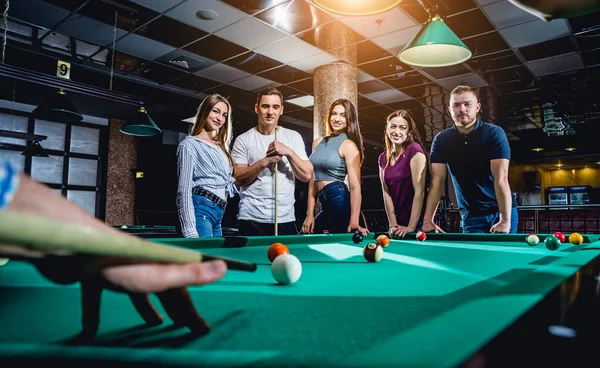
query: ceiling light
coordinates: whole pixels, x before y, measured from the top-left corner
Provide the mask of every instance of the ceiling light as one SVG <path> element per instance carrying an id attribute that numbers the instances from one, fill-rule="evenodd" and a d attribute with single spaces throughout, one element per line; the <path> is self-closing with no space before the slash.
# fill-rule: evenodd
<path id="1" fill-rule="evenodd" d="M 158 135 L 162 133 L 162 132 L 157 126 L 148 114 L 144 107 L 142 105 L 137 112 L 133 120 L 123 125 L 120 130 L 123 133 L 135 136 L 145 137 Z"/>
<path id="2" fill-rule="evenodd" d="M 314 105 L 314 98 L 311 94 L 306 96 L 298 97 L 286 100 L 286 102 L 299 106 L 304 107 L 309 107 Z"/>
<path id="3" fill-rule="evenodd" d="M 545 149 L 541 147 L 537 147 L 532 149 L 531 150 L 531 151 L 538 152 L 542 151 Z"/>
<path id="4" fill-rule="evenodd" d="M 410 65 L 420 67 L 444 67 L 459 64 L 471 58 L 472 54 L 470 50 L 452 30 L 448 27 L 440 16 L 436 15 L 430 18 L 427 23 L 403 49 L 398 55 L 399 60 Z"/>
<path id="5" fill-rule="evenodd" d="M 313 3 L 319 7 L 329 12 L 341 15 L 352 16 L 365 16 L 377 14 L 390 10 L 400 4 L 403 0 L 377 0 L 373 1 L 357 0 L 313 0 Z"/>
<path id="6" fill-rule="evenodd" d="M 69 99 L 64 90 L 61 87 L 57 92 L 35 109 L 33 111 L 33 116 L 37 119 L 59 122 L 68 123 L 79 122 L 84 118 L 77 110 Z"/>
<path id="7" fill-rule="evenodd" d="M 564 149 L 567 151 L 572 152 L 576 150 L 576 148 L 574 147 L 568 147 Z"/>
<path id="8" fill-rule="evenodd" d="M 196 12 L 196 16 L 200 19 L 205 20 L 213 20 L 217 18 L 218 17 L 218 13 L 214 11 L 210 10 L 200 10 Z"/>

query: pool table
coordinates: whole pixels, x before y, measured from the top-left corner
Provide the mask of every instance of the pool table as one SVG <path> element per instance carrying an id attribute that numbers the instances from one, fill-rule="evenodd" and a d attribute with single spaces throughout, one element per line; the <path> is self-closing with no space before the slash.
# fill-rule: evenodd
<path id="1" fill-rule="evenodd" d="M 590 348 L 599 337 L 598 273 L 600 262 L 599 235 L 585 235 L 582 245 L 564 244 L 554 252 L 545 248 L 543 234 L 537 247 L 525 243 L 525 234 L 431 234 L 421 243 L 411 233 L 404 239 L 392 240 L 379 263 L 367 263 L 361 249 L 379 234 L 371 234 L 358 244 L 353 243 L 351 234 L 314 235 L 267 237 L 229 237 L 206 239 L 161 238 L 150 241 L 194 249 L 209 254 L 253 262 L 258 265 L 256 272 L 229 271 L 223 279 L 211 285 L 189 288 L 198 312 L 211 324 L 210 334 L 200 337 L 192 335 L 187 329 L 172 326 L 167 317 L 161 326 L 145 327 L 126 296 L 108 291 L 103 294 L 100 327 L 94 340 L 82 342 L 72 338 L 81 331 L 79 285 L 53 285 L 26 263 L 10 262 L 0 270 L 0 366 L 17 365 L 28 362 L 68 365 L 205 366 L 209 367 L 236 366 L 401 367 L 501 367 L 527 364 L 544 365 L 568 364 L 572 366 L 592 357 L 597 349 Z M 298 283 L 279 286 L 272 277 L 266 249 L 274 242 L 283 242 L 302 263 L 303 273 Z M 164 314 L 155 296 L 150 296 L 158 311 Z"/>
<path id="2" fill-rule="evenodd" d="M 121 226 L 112 226 L 115 228 L 123 232 L 140 237 L 147 238 L 172 238 L 181 236 L 179 232 L 175 226 L 149 225 L 123 225 Z"/>

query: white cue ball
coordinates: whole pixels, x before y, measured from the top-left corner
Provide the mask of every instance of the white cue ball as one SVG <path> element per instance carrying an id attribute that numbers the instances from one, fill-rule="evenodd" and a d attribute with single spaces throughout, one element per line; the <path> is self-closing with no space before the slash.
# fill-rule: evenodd
<path id="1" fill-rule="evenodd" d="M 534 246 L 538 244 L 540 241 L 538 236 L 534 234 L 531 234 L 526 237 L 526 241 L 530 246 Z"/>
<path id="2" fill-rule="evenodd" d="M 286 285 L 295 283 L 300 277 L 302 273 L 302 266 L 300 262 L 294 255 L 288 254 L 282 254 L 275 259 L 272 264 L 271 267 L 272 274 L 274 279 L 280 284 Z"/>

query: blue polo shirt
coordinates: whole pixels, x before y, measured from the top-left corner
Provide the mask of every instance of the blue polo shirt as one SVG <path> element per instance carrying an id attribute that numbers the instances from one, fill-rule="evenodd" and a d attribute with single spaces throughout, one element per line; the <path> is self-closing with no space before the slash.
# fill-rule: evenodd
<path id="1" fill-rule="evenodd" d="M 473 129 L 467 134 L 460 133 L 455 125 L 437 134 L 433 140 L 431 150 L 431 163 L 446 164 L 449 173 L 456 192 L 458 207 L 462 215 L 469 213 L 477 215 L 498 212 L 498 206 L 494 189 L 494 183 L 489 160 L 506 158 L 510 160 L 511 151 L 506 134 L 502 128 L 482 121 L 478 119 Z M 513 201 L 513 206 L 517 204 Z"/>

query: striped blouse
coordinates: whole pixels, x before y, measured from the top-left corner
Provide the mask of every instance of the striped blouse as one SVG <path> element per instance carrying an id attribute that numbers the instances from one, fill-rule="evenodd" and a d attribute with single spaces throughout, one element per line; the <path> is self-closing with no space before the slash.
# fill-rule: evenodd
<path id="1" fill-rule="evenodd" d="M 210 191 L 225 201 L 230 197 L 234 196 L 238 191 L 234 184 L 235 180 L 232 176 L 232 169 L 227 157 L 220 147 L 188 135 L 179 145 L 177 150 L 178 162 L 178 180 L 177 201 L 178 213 L 182 228 L 183 237 L 197 237 L 195 214 L 192 198 L 192 188 L 199 186 Z"/>

